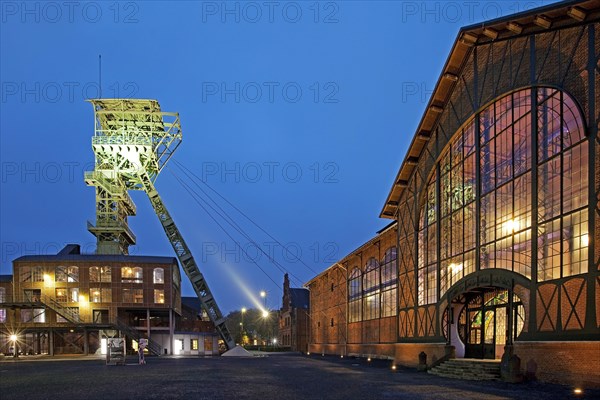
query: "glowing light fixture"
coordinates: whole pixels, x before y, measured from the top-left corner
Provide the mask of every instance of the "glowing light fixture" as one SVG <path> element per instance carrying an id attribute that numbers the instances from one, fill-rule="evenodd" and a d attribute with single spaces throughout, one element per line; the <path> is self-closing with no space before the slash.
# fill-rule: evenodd
<path id="1" fill-rule="evenodd" d="M 519 229 L 519 222 L 515 219 L 511 219 L 507 221 L 503 223 L 503 225 L 505 232 L 513 232 Z"/>
<path id="2" fill-rule="evenodd" d="M 583 394 L 583 390 L 580 388 L 575 388 L 574 390 L 574 394 L 578 395 Z"/>
<path id="3" fill-rule="evenodd" d="M 263 310 L 262 316 L 264 317 L 262 318 L 267 318 L 269 316 L 269 312 L 267 310 Z"/>
<path id="4" fill-rule="evenodd" d="M 509 22 L 506 27 L 507 27 L 507 29 L 516 34 L 521 34 L 523 30 L 523 26 L 516 22 Z"/>
<path id="5" fill-rule="evenodd" d="M 461 263 L 451 263 L 448 267 L 451 271 L 454 275 L 455 274 L 463 270 L 463 264 Z"/>
<path id="6" fill-rule="evenodd" d="M 490 28 L 484 28 L 483 30 L 483 34 L 493 40 L 497 39 L 497 38 L 499 34 L 497 30 Z"/>
<path id="7" fill-rule="evenodd" d="M 575 6 L 568 9 L 567 14 L 570 17 L 578 21 L 584 21 L 586 17 L 586 12 L 582 9 L 578 7 Z"/>
<path id="8" fill-rule="evenodd" d="M 543 15 L 536 15 L 533 20 L 534 24 L 539 26 L 540 27 L 545 29 L 549 29 L 552 25 L 552 21 L 547 17 Z"/>
<path id="9" fill-rule="evenodd" d="M 17 341 L 17 335 L 13 334 L 11 334 L 10 337 L 10 341 L 14 341 L 13 342 Z"/>

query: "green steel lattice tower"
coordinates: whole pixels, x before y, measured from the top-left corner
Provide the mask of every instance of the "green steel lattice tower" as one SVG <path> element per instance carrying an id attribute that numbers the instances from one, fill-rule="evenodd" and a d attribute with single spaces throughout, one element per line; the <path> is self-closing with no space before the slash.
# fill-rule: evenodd
<path id="1" fill-rule="evenodd" d="M 146 192 L 172 246 L 198 297 L 228 348 L 236 346 L 225 324 L 225 320 L 213 296 L 188 247 L 161 199 L 154 185 L 155 180 L 181 142 L 182 136 L 180 121 L 178 113 L 162 112 L 159 104 L 156 100 L 134 99 L 95 99 L 90 101 L 94 107 L 95 121 L 95 133 L 92 139 L 92 146 L 95 156 L 95 171 L 85 172 L 85 183 L 96 188 L 96 224 L 88 223 L 88 230 L 97 237 L 97 254 L 128 254 L 129 246 L 135 244 L 136 239 L 128 224 L 128 217 L 136 214 L 136 208 L 128 193 L 129 190 L 141 190 Z"/>

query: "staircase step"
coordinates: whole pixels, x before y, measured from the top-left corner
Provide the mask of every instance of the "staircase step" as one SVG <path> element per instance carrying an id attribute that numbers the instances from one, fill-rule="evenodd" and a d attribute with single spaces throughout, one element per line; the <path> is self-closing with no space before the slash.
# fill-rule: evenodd
<path id="1" fill-rule="evenodd" d="M 431 369 L 427 372 L 433 375 L 456 379 L 473 380 L 477 380 L 481 381 L 488 380 L 500 380 L 500 360 L 494 360 L 462 359 L 450 359 Z"/>

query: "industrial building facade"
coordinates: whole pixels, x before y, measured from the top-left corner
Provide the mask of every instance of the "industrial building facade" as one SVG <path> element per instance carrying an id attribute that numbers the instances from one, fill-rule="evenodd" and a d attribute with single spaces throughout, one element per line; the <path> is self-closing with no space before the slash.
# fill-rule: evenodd
<path id="1" fill-rule="evenodd" d="M 389 357 L 399 364 L 417 365 L 419 352 L 425 351 L 430 365 L 449 357 L 482 358 L 520 357 L 522 374 L 548 381 L 600 383 L 600 300 L 599 247 L 600 148 L 598 132 L 600 109 L 600 2 L 596 1 L 565 2 L 464 28 L 460 31 L 380 215 L 397 222 L 393 248 L 397 304 L 388 307 L 385 266 L 387 257 L 368 243 L 308 283 L 311 290 L 311 351 L 338 354 L 365 354 Z M 318 314 L 326 315 L 331 322 L 325 331 Z M 385 232 L 369 242 L 386 242 Z"/>
<path id="2" fill-rule="evenodd" d="M 21 354 L 105 354 L 106 339 L 114 335 L 127 336 L 129 348 L 136 349 L 138 338 L 149 338 L 149 350 L 157 354 L 219 354 L 218 339 L 214 327 L 198 326 L 202 321 L 195 321 L 201 307 L 182 307 L 181 280 L 177 259 L 170 257 L 132 256 L 118 255 L 88 255 L 80 254 L 78 245 L 69 245 L 56 255 L 23 256 L 13 261 L 13 276 L 0 282 L 0 353 L 11 354 L 18 350 Z M 17 334 L 16 348 L 10 337 Z"/>

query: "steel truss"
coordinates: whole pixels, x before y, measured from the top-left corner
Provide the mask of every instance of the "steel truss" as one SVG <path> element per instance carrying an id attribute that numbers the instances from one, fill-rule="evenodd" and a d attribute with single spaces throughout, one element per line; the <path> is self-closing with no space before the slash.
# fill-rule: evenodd
<path id="1" fill-rule="evenodd" d="M 129 228 L 127 218 L 136 214 L 136 208 L 127 191 L 132 190 L 141 190 L 146 192 L 171 244 L 203 307 L 216 327 L 227 348 L 233 348 L 235 343 L 225 324 L 225 320 L 190 250 L 161 199 L 154 185 L 155 180 L 181 142 L 182 137 L 179 114 L 162 112 L 159 103 L 155 100 L 129 99 L 95 99 L 89 101 L 93 104 L 95 115 L 95 134 L 92 141 L 92 145 L 95 155 L 95 170 L 85 173 L 85 183 L 96 188 L 96 225 L 88 223 L 88 230 L 97 237 L 97 254 L 128 254 L 128 247 L 135 243 L 135 237 Z"/>

